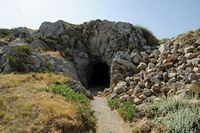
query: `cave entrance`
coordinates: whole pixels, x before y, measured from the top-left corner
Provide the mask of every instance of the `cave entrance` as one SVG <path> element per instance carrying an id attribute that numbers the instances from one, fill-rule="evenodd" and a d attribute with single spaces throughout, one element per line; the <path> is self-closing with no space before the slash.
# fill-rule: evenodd
<path id="1" fill-rule="evenodd" d="M 90 74 L 88 82 L 88 86 L 91 92 L 93 92 L 93 94 L 95 94 L 99 91 L 103 91 L 105 88 L 109 87 L 110 83 L 110 79 L 109 66 L 107 64 L 99 62 L 99 63 L 94 64 L 91 69 L 90 71 L 89 69 L 90 73 Z"/>

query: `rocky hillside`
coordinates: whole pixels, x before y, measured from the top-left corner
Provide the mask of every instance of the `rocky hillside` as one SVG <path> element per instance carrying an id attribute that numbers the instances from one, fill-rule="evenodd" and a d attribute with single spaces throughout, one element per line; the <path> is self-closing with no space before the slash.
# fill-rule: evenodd
<path id="1" fill-rule="evenodd" d="M 118 83 L 114 88 L 109 90 L 105 90 L 106 93 L 112 93 L 112 97 L 118 96 L 122 100 L 132 99 L 135 103 L 139 104 L 146 101 L 146 102 L 150 100 L 168 96 L 178 95 L 183 97 L 187 97 L 191 92 L 200 92 L 200 83 L 199 85 L 200 79 L 200 30 L 196 30 L 183 34 L 171 39 L 160 41 L 161 44 L 156 48 L 152 48 L 150 45 L 145 51 L 141 51 L 138 55 L 141 57 L 141 61 L 137 67 L 137 73 L 134 75 L 126 77 L 123 81 L 118 82 Z"/>
<path id="2" fill-rule="evenodd" d="M 54 23 L 48 22 L 42 23 L 38 30 L 34 30 L 22 27 L 11 29 L 0 29 L 0 72 L 7 75 L 1 75 L 0 85 L 5 85 L 0 88 L 1 93 L 0 98 L 0 104 L 7 106 L 17 107 L 16 101 L 12 99 L 9 101 L 10 96 L 8 92 L 12 94 L 17 93 L 24 100 L 31 101 L 33 105 L 37 105 L 40 109 L 39 113 L 44 116 L 46 121 L 38 131 L 46 131 L 49 126 L 51 131 L 58 130 L 66 131 L 62 126 L 64 120 L 57 119 L 51 123 L 47 122 L 55 119 L 47 119 L 44 112 L 51 110 L 52 106 L 48 110 L 42 106 L 50 106 L 52 105 L 46 104 L 48 97 L 55 97 L 47 92 L 59 94 L 67 98 L 76 98 L 69 100 L 69 109 L 74 111 L 69 115 L 74 117 L 66 117 L 66 121 L 70 120 L 75 121 L 66 126 L 74 130 L 79 129 L 84 132 L 86 126 L 88 132 L 94 125 L 91 114 L 85 112 L 92 112 L 89 106 L 89 101 L 81 94 L 76 92 L 84 93 L 88 97 L 92 99 L 92 95 L 88 89 L 92 90 L 103 86 L 104 91 L 99 92 L 98 95 L 109 97 L 108 104 L 114 109 L 119 108 L 119 111 L 126 120 L 131 120 L 135 117 L 139 118 L 139 125 L 143 128 L 138 128 L 140 132 L 153 132 L 152 128 L 156 127 L 156 132 L 193 132 L 195 133 L 199 131 L 198 127 L 200 118 L 194 116 L 199 116 L 199 101 L 197 101 L 198 105 L 190 104 L 190 99 L 194 97 L 193 93 L 198 99 L 200 90 L 200 30 L 193 31 L 182 34 L 174 38 L 161 40 L 159 41 L 151 32 L 144 28 L 133 25 L 129 23 L 119 22 L 113 22 L 105 20 L 96 20 L 77 25 L 71 24 L 60 20 Z M 48 82 L 44 81 L 48 89 L 52 81 L 55 86 L 43 94 L 39 94 L 41 90 L 33 91 L 26 85 L 22 92 L 19 88 L 24 88 L 24 86 L 14 86 L 9 87 L 4 84 L 2 78 L 11 84 L 9 80 L 14 82 L 20 80 L 17 78 L 28 78 L 19 82 L 27 81 L 31 76 L 23 76 L 12 79 L 8 76 L 10 72 L 15 72 L 24 74 L 31 72 L 47 72 L 62 73 L 66 77 L 70 77 L 68 84 L 75 92 L 70 89 L 68 94 L 68 88 L 63 88 L 62 83 L 56 81 L 63 76 L 57 78 L 48 77 Z M 0 123 L 3 130 L 13 131 L 12 127 L 6 128 L 5 122 L 10 122 L 14 116 L 7 116 L 6 111 L 16 111 L 5 108 L 0 108 L 0 119 L 4 119 Z M 75 119 L 79 117 L 74 106 L 83 104 L 82 101 L 86 103 L 86 111 L 80 113 L 85 114 L 91 118 L 86 119 L 84 114 L 82 119 Z M 63 105 L 68 104 L 60 98 L 56 98 L 59 102 L 53 103 L 50 99 L 50 104 L 57 106 L 61 109 L 60 113 L 53 109 L 54 113 L 58 114 L 58 119 L 61 115 L 67 116 L 69 112 L 62 112 L 63 108 L 59 103 L 60 101 Z M 14 124 L 15 127 L 22 119 L 23 114 L 17 114 L 20 112 L 15 112 L 16 116 L 20 116 Z M 149 126 L 149 119 L 155 121 L 163 123 L 154 125 Z M 34 97 L 40 96 L 38 103 L 28 96 L 23 96 L 27 94 Z M 38 77 L 33 75 L 30 79 L 35 83 Z M 38 116 L 33 115 L 36 124 L 38 124 Z M 31 109 L 31 114 L 24 114 L 32 117 L 33 112 Z M 34 127 L 28 126 L 30 130 L 34 130 Z M 26 82 L 31 85 L 33 82 Z M 48 96 L 44 100 L 43 96 Z M 6 102 L 1 102 L 6 98 Z M 25 109 L 29 107 L 23 105 Z M 177 121 L 179 126 L 175 126 Z M 152 106 L 147 105 L 151 102 Z M 43 78 L 40 82 L 43 84 Z M 13 77 L 17 76 L 14 73 Z M 8 90 L 3 90 L 8 87 Z M 182 119 L 186 120 L 183 123 Z M 29 119 L 26 120 L 31 123 Z M 142 125 L 140 122 L 142 118 Z M 71 97 L 70 95 L 76 95 Z"/>
<path id="3" fill-rule="evenodd" d="M 118 22 L 112 22 L 105 20 L 95 20 L 97 21 L 92 21 L 79 25 L 75 25 L 62 21 L 58 21 L 54 23 L 46 22 L 42 23 L 38 31 L 25 28 L 5 29 L 0 29 L 0 71 L 3 72 L 22 71 L 26 72 L 31 71 L 45 71 L 49 70 L 63 73 L 81 82 L 84 86 L 88 85 L 94 65 L 98 63 L 103 63 L 108 66 L 111 78 L 110 83 L 115 84 L 127 76 L 129 76 L 136 72 L 136 66 L 140 63 L 141 59 L 138 53 L 153 46 L 157 41 L 153 35 L 146 39 L 145 38 L 146 33 L 144 29 L 132 25 L 128 23 Z M 31 47 L 33 51 L 30 52 L 29 55 L 17 55 L 19 52 L 12 48 L 14 47 L 23 45 Z M 19 58 L 22 57 L 27 59 L 23 59 L 23 63 L 20 64 Z M 60 54 L 56 56 L 55 52 Z M 16 68 L 16 64 L 19 68 Z M 54 54 L 47 54 L 52 53 Z"/>

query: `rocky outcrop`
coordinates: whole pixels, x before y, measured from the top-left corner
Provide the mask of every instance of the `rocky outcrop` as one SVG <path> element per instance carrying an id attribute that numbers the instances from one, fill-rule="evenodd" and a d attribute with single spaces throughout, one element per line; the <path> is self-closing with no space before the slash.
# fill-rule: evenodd
<path id="1" fill-rule="evenodd" d="M 162 44 L 156 47 L 150 47 L 143 51 L 138 54 L 142 57 L 141 61 L 137 67 L 138 72 L 131 76 L 121 79 L 119 83 L 126 82 L 126 89 L 120 89 L 120 94 L 118 94 L 118 97 L 121 98 L 128 95 L 128 99 L 134 101 L 139 104 L 143 102 L 148 101 L 153 98 L 153 99 L 157 99 L 159 97 L 164 97 L 173 95 L 184 96 L 188 96 L 192 92 L 197 92 L 200 90 L 199 86 L 200 78 L 200 70 L 199 72 L 200 64 L 200 42 L 199 44 L 200 36 L 200 30 L 197 31 L 186 33 L 178 36 L 178 37 L 170 39 L 164 42 L 161 42 Z M 119 88 L 117 84 L 114 88 L 109 91 L 113 93 L 111 94 L 116 94 L 116 87 Z"/>
<path id="2" fill-rule="evenodd" d="M 2 52 L 2 47 L 4 50 L 4 45 L 9 48 L 10 47 L 25 45 L 31 47 L 33 51 L 30 56 L 30 62 L 25 64 L 27 71 L 45 71 L 50 69 L 52 71 L 61 72 L 77 80 L 80 80 L 83 85 L 87 86 L 90 74 L 89 74 L 95 64 L 100 62 L 106 64 L 110 70 L 111 84 L 115 84 L 127 76 L 130 76 L 136 72 L 136 66 L 141 60 L 141 55 L 138 54 L 143 48 L 147 47 L 145 37 L 144 39 L 143 33 L 140 28 L 135 27 L 129 23 L 117 22 L 113 22 L 105 20 L 97 20 L 84 23 L 80 25 L 74 25 L 60 20 L 54 23 L 48 22 L 43 22 L 38 30 L 33 30 L 21 27 L 9 30 L 4 30 L 0 30 L 2 35 L 0 39 L 4 41 L 6 40 L 6 44 L 1 43 L 0 52 L 1 53 L 0 60 L 1 64 L 0 70 L 3 72 L 8 72 L 13 70 L 9 65 L 9 61 L 4 59 L 8 58 L 7 57 L 7 52 Z M 63 58 L 59 58 L 48 55 L 48 56 L 42 54 L 46 51 L 58 51 Z"/>

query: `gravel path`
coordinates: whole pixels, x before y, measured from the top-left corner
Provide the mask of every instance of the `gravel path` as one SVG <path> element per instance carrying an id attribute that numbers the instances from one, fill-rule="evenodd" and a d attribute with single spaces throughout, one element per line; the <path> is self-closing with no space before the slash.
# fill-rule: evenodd
<path id="1" fill-rule="evenodd" d="M 94 97 L 94 99 L 91 104 L 92 104 L 92 108 L 96 111 L 95 112 L 94 114 L 97 119 L 97 133 L 131 133 L 131 130 L 129 126 L 128 126 L 117 112 L 118 111 L 111 111 L 107 104 L 107 101 L 105 97 Z"/>

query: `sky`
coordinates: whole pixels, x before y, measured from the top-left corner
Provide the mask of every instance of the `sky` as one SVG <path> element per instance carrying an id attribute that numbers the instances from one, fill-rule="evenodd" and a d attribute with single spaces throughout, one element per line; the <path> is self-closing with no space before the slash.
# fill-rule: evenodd
<path id="1" fill-rule="evenodd" d="M 0 0 L 1 5 L 0 12 L 0 28 L 29 27 L 27 28 L 38 29 L 42 22 L 47 21 L 54 22 L 58 20 L 63 20 L 74 24 L 78 24 L 92 20 L 99 19 L 105 19 L 113 21 L 119 21 L 132 23 L 134 25 L 140 25 L 145 27 L 152 31 L 158 38 L 164 38 L 168 37 L 170 38 L 182 33 L 200 28 L 200 0 Z"/>

